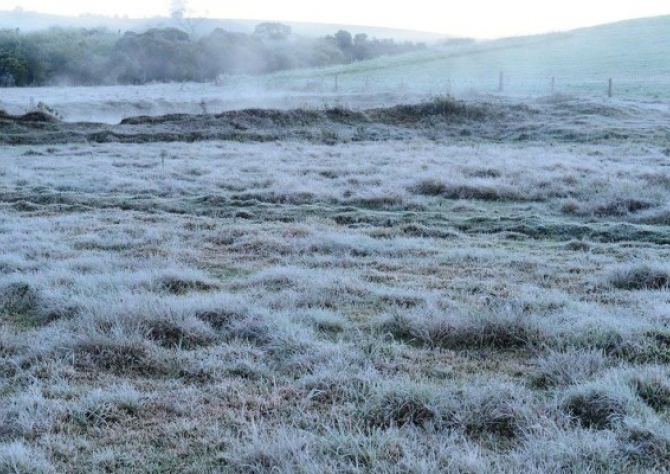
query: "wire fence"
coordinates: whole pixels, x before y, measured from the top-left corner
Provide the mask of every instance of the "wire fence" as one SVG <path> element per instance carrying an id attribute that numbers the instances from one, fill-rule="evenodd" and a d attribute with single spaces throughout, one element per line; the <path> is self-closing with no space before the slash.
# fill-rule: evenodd
<path id="1" fill-rule="evenodd" d="M 579 77 L 572 76 L 568 77 L 550 74 L 534 74 L 499 71 L 493 71 L 489 74 L 465 75 L 445 73 L 441 75 L 422 74 L 352 73 L 334 73 L 294 76 L 274 77 L 264 82 L 263 87 L 265 91 L 288 91 L 296 93 L 335 94 L 411 93 L 427 95 L 447 95 L 498 94 L 528 96 L 543 96 L 561 94 L 581 96 L 635 98 L 666 101 L 670 99 L 670 75 L 634 76 L 627 74 L 617 77 L 604 74 Z"/>

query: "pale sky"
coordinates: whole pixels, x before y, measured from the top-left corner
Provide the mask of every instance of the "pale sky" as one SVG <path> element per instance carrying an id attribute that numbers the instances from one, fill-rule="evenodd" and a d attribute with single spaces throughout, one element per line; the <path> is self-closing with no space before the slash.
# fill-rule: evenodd
<path id="1" fill-rule="evenodd" d="M 192 0 L 188 2 L 191 15 L 233 19 L 248 19 L 286 21 L 296 21 L 389 27 L 474 37 L 487 38 L 559 31 L 628 19 L 670 14 L 670 1 L 666 0 L 464 0 L 408 0 L 401 2 L 390 0 L 226 0 L 222 1 Z M 17 7 L 27 10 L 66 15 L 76 15 L 87 13 L 136 17 L 167 16 L 170 11 L 171 0 L 104 0 L 100 1 L 42 0 L 0 0 L 0 10 L 12 10 Z"/>

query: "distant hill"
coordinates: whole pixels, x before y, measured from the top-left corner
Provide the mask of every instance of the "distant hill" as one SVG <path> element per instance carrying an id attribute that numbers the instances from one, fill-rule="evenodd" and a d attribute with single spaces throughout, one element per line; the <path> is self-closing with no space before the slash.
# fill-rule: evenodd
<path id="1" fill-rule="evenodd" d="M 18 10 L 0 11 L 0 29 L 19 29 L 25 32 L 45 29 L 55 26 L 65 27 L 92 28 L 104 27 L 112 31 L 129 31 L 142 32 L 155 27 L 180 26 L 175 20 L 165 17 L 158 17 L 143 19 L 132 19 L 120 17 L 113 18 L 94 15 L 85 15 L 74 17 L 47 14 Z M 342 28 L 354 34 L 365 33 L 372 37 L 382 39 L 391 38 L 397 41 L 413 41 L 432 42 L 445 38 L 446 35 L 388 28 L 331 24 L 304 23 L 298 22 L 281 22 L 292 27 L 294 34 L 307 37 L 321 37 L 333 34 Z M 264 20 L 235 20 L 200 18 L 187 19 L 183 25 L 186 29 L 191 29 L 197 34 L 207 34 L 216 28 L 220 28 L 230 32 L 252 33 L 256 25 Z"/>
<path id="2" fill-rule="evenodd" d="M 647 97 L 653 99 L 670 99 L 670 15 L 627 21 L 557 33 L 482 41 L 462 41 L 436 35 L 381 28 L 297 23 L 287 23 L 298 36 L 324 36 L 345 28 L 353 34 L 364 32 L 371 37 L 432 42 L 438 46 L 423 51 L 319 69 L 285 71 L 262 78 L 248 78 L 241 82 L 257 84 L 265 90 L 280 90 L 349 93 L 384 91 L 405 91 L 418 94 L 441 94 L 498 93 L 499 73 L 503 72 L 504 94 L 546 95 L 551 93 L 605 95 L 609 78 L 613 80 L 613 95 L 620 97 Z M 139 20 L 86 16 L 75 18 L 16 11 L 0 12 L 0 28 L 18 28 L 25 31 L 46 28 L 53 25 L 93 28 L 103 26 L 112 31 L 142 31 L 152 27 L 175 26 L 175 19 L 155 18 Z M 217 27 L 230 31 L 250 33 L 260 21 L 240 20 L 193 19 L 183 26 L 203 35 Z"/>
<path id="3" fill-rule="evenodd" d="M 553 77 L 555 93 L 606 94 L 609 77 L 613 79 L 615 96 L 670 97 L 670 16 L 631 20 L 559 33 L 483 41 L 445 41 L 441 47 L 395 57 L 381 58 L 320 71 L 291 72 L 285 74 L 299 77 L 317 73 L 323 77 L 338 75 L 338 87 L 341 92 L 362 90 L 364 84 L 387 89 L 402 88 L 416 92 L 439 94 L 487 93 L 498 91 L 500 71 L 504 77 L 504 92 L 510 94 L 549 94 Z"/>

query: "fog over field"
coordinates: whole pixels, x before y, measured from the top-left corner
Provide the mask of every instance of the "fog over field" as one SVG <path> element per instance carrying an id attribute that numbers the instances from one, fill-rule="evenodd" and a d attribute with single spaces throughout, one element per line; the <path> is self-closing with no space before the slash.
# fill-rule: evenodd
<path id="1" fill-rule="evenodd" d="M 0 474 L 122 472 L 261 473 L 666 473 L 670 464 L 670 217 L 670 66 L 663 42 L 668 16 L 558 34 L 486 42 L 450 41 L 418 51 L 320 68 L 299 68 L 258 75 L 223 75 L 212 81 L 132 85 L 16 87 L 0 90 Z"/>

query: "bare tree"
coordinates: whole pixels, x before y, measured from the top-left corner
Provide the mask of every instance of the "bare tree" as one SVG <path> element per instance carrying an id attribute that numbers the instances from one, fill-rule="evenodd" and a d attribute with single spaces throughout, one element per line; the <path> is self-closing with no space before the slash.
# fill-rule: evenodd
<path id="1" fill-rule="evenodd" d="M 186 0 L 171 0 L 171 8 L 170 13 L 172 18 L 178 21 L 182 21 L 184 18 L 186 13 L 188 1 Z"/>
<path id="2" fill-rule="evenodd" d="M 202 23 L 202 19 L 197 19 L 192 16 L 193 12 L 189 7 L 189 0 L 171 0 L 171 16 L 181 29 L 189 34 L 193 38 L 199 25 Z"/>

